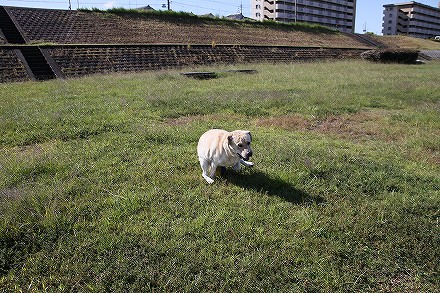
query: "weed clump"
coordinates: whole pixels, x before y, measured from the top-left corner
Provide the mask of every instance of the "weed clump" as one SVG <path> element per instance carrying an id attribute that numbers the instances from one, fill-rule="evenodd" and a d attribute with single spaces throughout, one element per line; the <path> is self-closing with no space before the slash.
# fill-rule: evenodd
<path id="1" fill-rule="evenodd" d="M 417 50 L 399 49 L 379 49 L 377 50 L 373 50 L 367 51 L 361 54 L 361 58 L 371 61 L 377 62 L 390 63 L 401 63 L 408 64 L 415 63 L 418 58 L 419 53 Z"/>

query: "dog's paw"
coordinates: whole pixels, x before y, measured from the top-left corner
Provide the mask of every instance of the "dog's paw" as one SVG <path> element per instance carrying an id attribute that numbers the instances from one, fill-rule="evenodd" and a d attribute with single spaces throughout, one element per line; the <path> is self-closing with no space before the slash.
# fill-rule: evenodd
<path id="1" fill-rule="evenodd" d="M 202 175 L 205 180 L 206 180 L 208 184 L 211 184 L 215 181 L 213 179 L 203 174 Z"/>

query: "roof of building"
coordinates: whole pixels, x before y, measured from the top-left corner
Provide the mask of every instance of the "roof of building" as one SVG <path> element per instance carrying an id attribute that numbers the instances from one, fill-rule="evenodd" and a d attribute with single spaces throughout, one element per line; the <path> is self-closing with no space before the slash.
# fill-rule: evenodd
<path id="1" fill-rule="evenodd" d="M 239 13 L 238 14 L 234 14 L 226 16 L 226 18 L 234 20 L 254 20 L 254 19 L 246 17 L 243 14 Z"/>
<path id="2" fill-rule="evenodd" d="M 149 5 L 146 6 L 137 8 L 137 10 L 143 10 L 152 11 L 153 10 L 154 12 L 155 9 Z"/>
<path id="3" fill-rule="evenodd" d="M 440 1 L 439 4 L 439 8 L 431 6 L 421 3 L 414 1 L 410 1 L 408 2 L 404 2 L 392 4 L 386 4 L 382 6 L 385 7 L 393 7 L 406 6 L 410 5 L 415 6 L 419 6 L 430 9 L 435 10 L 436 10 L 440 11 Z"/>

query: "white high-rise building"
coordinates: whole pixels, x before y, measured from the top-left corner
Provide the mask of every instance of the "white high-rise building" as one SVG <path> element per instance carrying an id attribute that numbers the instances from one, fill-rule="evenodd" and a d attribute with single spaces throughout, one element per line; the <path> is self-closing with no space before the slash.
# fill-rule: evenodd
<path id="1" fill-rule="evenodd" d="M 409 2 L 407 2 L 396 4 L 390 4 L 384 5 L 383 27 L 382 31 L 383 35 L 394 35 L 403 34 L 421 38 L 430 38 L 440 35 L 440 3 L 438 8 L 412 1 Z"/>
<path id="2" fill-rule="evenodd" d="M 270 20 L 288 22 L 304 22 L 323 25 L 332 28 L 337 29 L 343 32 L 348 32 L 353 33 L 355 26 L 356 0 L 329 0 L 325 1 L 315 0 L 289 0 L 285 1 L 269 0 L 251 0 L 251 18 L 262 21 L 265 20 Z"/>

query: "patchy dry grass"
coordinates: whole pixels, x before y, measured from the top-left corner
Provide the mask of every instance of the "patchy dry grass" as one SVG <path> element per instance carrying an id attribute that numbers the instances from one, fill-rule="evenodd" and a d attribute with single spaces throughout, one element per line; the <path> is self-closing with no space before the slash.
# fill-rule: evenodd
<path id="1" fill-rule="evenodd" d="M 298 114 L 262 119 L 256 123 L 258 126 L 277 127 L 289 130 L 308 131 L 315 131 L 320 133 L 334 135 L 341 138 L 356 140 L 356 139 L 363 140 L 378 139 L 386 141 L 404 141 L 410 133 L 402 133 L 402 125 L 397 125 L 393 120 L 393 116 L 399 115 L 400 110 L 369 109 L 365 111 L 341 115 L 330 115 L 319 118 L 314 117 L 308 119 L 303 116 Z M 433 135 L 440 135 L 440 131 L 434 131 Z"/>

